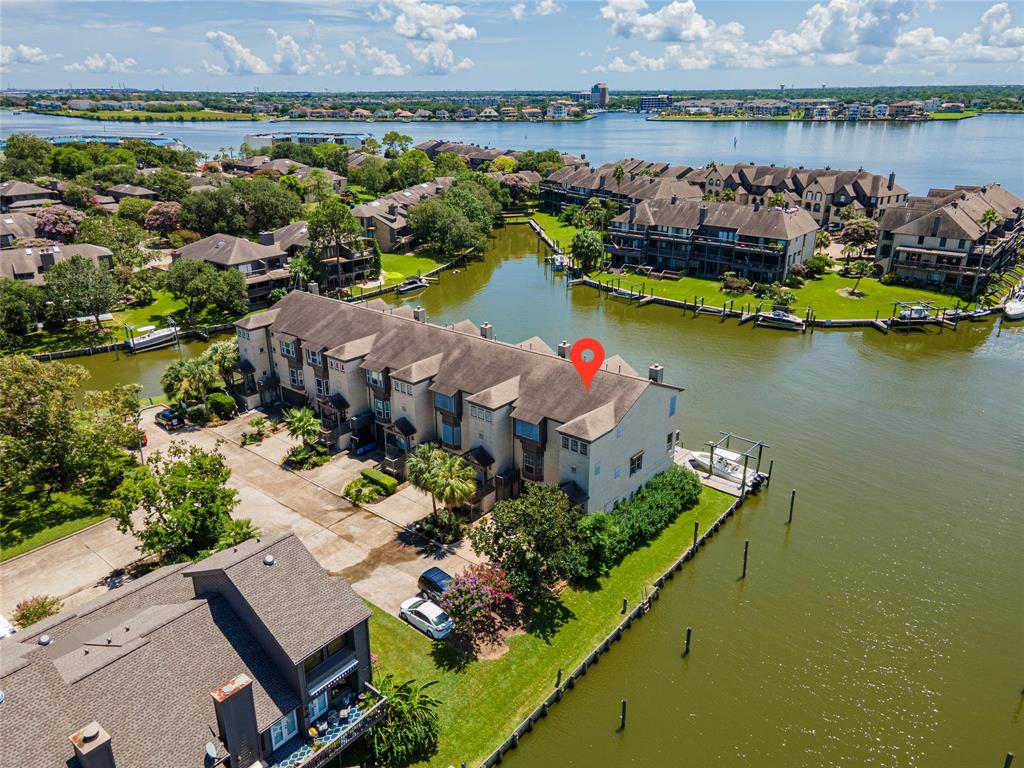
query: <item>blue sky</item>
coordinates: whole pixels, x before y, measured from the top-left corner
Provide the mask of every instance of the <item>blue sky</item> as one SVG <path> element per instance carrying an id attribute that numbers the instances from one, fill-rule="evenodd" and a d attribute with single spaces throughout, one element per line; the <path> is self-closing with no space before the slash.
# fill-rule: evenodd
<path id="1" fill-rule="evenodd" d="M 615 89 L 674 89 L 841 85 L 1024 83 L 1024 5 L 1020 2 L 947 2 L 943 0 L 825 0 L 818 2 L 733 2 L 725 0 L 603 0 L 596 2 L 537 0 L 436 2 L 432 0 L 278 0 L 272 2 L 144 0 L 117 2 L 73 0 L 5 0 L 0 35 L 0 71 L 6 88 L 127 86 L 143 88 L 241 90 L 581 89 L 600 79 Z"/>

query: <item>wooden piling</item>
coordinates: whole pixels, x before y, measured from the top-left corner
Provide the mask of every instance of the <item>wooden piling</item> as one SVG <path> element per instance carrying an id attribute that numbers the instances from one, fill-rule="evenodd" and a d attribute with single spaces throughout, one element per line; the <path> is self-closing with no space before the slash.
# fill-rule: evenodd
<path id="1" fill-rule="evenodd" d="M 698 539 L 699 521 L 695 521 L 694 524 L 693 545 L 693 549 L 696 549 Z"/>
<path id="2" fill-rule="evenodd" d="M 559 688 L 561 685 L 563 671 L 560 666 L 557 671 L 556 679 L 555 688 Z"/>
<path id="3" fill-rule="evenodd" d="M 627 701 L 622 698 L 621 702 L 620 723 L 619 730 L 623 730 L 626 726 L 626 721 Z"/>
<path id="4" fill-rule="evenodd" d="M 770 462 L 766 480 L 765 481 L 765 487 L 770 487 L 771 480 L 773 471 L 773 465 L 774 461 L 770 459 Z"/>
<path id="5" fill-rule="evenodd" d="M 1004 768 L 1011 768 L 1014 758 L 1014 753 L 1010 752 L 1007 752 L 1006 757 L 1004 763 Z"/>
<path id="6" fill-rule="evenodd" d="M 789 510 L 789 515 L 787 521 L 787 525 L 791 524 L 792 521 L 796 490 L 792 488 Z"/>
<path id="7" fill-rule="evenodd" d="M 626 597 L 623 597 L 623 603 L 621 612 L 622 614 L 626 614 L 628 607 L 628 602 Z"/>
<path id="8" fill-rule="evenodd" d="M 747 570 L 748 557 L 749 545 L 749 540 L 746 540 L 744 546 L 743 563 L 741 579 L 745 579 L 746 574 Z"/>
<path id="9" fill-rule="evenodd" d="M 688 656 L 690 651 L 692 631 L 692 627 L 687 627 L 685 632 L 684 657 Z"/>

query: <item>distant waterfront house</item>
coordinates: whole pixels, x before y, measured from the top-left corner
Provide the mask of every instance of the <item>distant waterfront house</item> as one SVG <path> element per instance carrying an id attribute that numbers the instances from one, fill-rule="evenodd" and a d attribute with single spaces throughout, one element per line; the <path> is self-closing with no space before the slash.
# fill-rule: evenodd
<path id="1" fill-rule="evenodd" d="M 588 511 L 606 510 L 629 496 L 654 475 L 672 466 L 679 388 L 664 384 L 661 365 L 652 365 L 647 376 L 640 376 L 617 355 L 606 360 L 587 392 L 568 358 L 569 343 L 561 344 L 557 353 L 537 337 L 515 344 L 496 341 L 490 323 L 477 326 L 467 320 L 445 327 L 428 324 L 422 309 L 394 308 L 379 300 L 358 306 L 300 292 L 291 292 L 268 313 L 247 317 L 236 324 L 241 365 L 252 372 L 250 404 L 276 397 L 286 404 L 313 402 L 322 419 L 327 440 L 342 449 L 374 444 L 385 449 L 384 469 L 400 478 L 405 476 L 405 458 L 416 445 L 432 441 L 461 456 L 477 470 L 477 487 L 468 505 L 474 514 L 489 510 L 496 501 L 519 494 L 525 481 L 556 483 Z"/>
<path id="2" fill-rule="evenodd" d="M 36 210 L 52 203 L 58 199 L 58 192 L 53 189 L 44 188 L 29 182 L 10 180 L 0 183 L 0 212 L 6 212 L 12 210 Z"/>
<path id="3" fill-rule="evenodd" d="M 370 681 L 369 609 L 342 578 L 328 575 L 293 533 L 250 540 L 200 561 L 162 567 L 90 602 L 41 621 L 0 642 L 0 685 L 4 715 L 0 722 L 4 766 L 75 766 L 79 768 L 178 768 L 182 766 L 288 766 L 311 751 L 307 730 L 346 709 L 345 728 L 335 728 L 336 738 L 320 737 L 326 743 L 317 758 L 327 760 L 343 751 L 377 723 L 384 710 L 356 702 Z"/>
<path id="4" fill-rule="evenodd" d="M 89 111 L 95 109 L 96 105 L 96 102 L 86 99 L 72 99 L 67 102 L 67 109 L 71 111 Z"/>
<path id="5" fill-rule="evenodd" d="M 9 212 L 0 216 L 0 248 L 12 248 L 17 240 L 35 238 L 36 222 L 35 216 L 27 213 L 17 212 Z"/>
<path id="6" fill-rule="evenodd" d="M 373 117 L 373 113 L 365 109 L 357 108 L 352 111 L 351 115 L 353 119 L 360 120 L 365 120 Z"/>
<path id="7" fill-rule="evenodd" d="M 393 111 L 381 108 L 373 111 L 373 117 L 376 119 L 391 119 L 395 116 Z"/>
<path id="8" fill-rule="evenodd" d="M 114 199 L 114 201 L 119 203 L 124 198 L 132 198 L 156 201 L 159 199 L 159 192 L 139 186 L 127 184 L 120 184 L 107 189 L 106 194 Z"/>
<path id="9" fill-rule="evenodd" d="M 518 112 L 516 108 L 511 106 L 501 107 L 500 114 L 501 118 L 505 120 L 514 120 L 518 118 Z"/>
<path id="10" fill-rule="evenodd" d="M 397 119 L 408 120 L 414 117 L 413 113 L 403 109 L 399 109 L 394 112 L 393 116 Z"/>
<path id="11" fill-rule="evenodd" d="M 885 118 L 889 116 L 889 104 L 880 103 L 873 106 L 873 114 L 875 118 Z"/>
<path id="12" fill-rule="evenodd" d="M 290 286 L 293 279 L 287 267 L 288 258 L 285 251 L 273 243 L 272 234 L 268 243 L 255 243 L 246 239 L 224 234 L 215 234 L 171 252 L 174 261 L 182 258 L 205 261 L 220 270 L 235 269 L 242 273 L 246 281 L 250 304 L 256 306 L 266 301 L 270 292 L 276 288 Z"/>
<path id="13" fill-rule="evenodd" d="M 572 102 L 564 101 L 554 101 L 549 104 L 547 109 L 546 116 L 549 119 L 566 119 L 570 117 L 570 109 L 574 106 Z"/>
<path id="14" fill-rule="evenodd" d="M 906 118 L 911 116 L 918 108 L 918 103 L 910 101 L 898 101 L 890 104 L 888 113 L 891 118 Z"/>
<path id="15" fill-rule="evenodd" d="M 47 243 L 28 246 L 0 248 L 0 276 L 40 286 L 45 283 L 45 273 L 54 266 L 75 256 L 83 256 L 97 265 L 109 270 L 113 268 L 113 259 L 111 251 L 105 247 L 89 244 L 68 244 Z"/>
<path id="16" fill-rule="evenodd" d="M 783 116 L 789 114 L 791 107 L 788 101 L 773 99 L 756 99 L 745 103 L 743 107 L 752 115 L 760 117 Z"/>
<path id="17" fill-rule="evenodd" d="M 614 219 L 609 229 L 609 251 L 616 263 L 651 268 L 704 277 L 717 277 L 731 271 L 754 282 L 784 282 L 790 267 L 813 256 L 817 225 L 807 212 L 798 208 L 787 209 L 771 208 L 757 203 L 747 206 L 735 204 L 659 198 L 638 203 Z"/>
<path id="18" fill-rule="evenodd" d="M 931 189 L 927 196 L 909 198 L 902 206 L 888 210 L 881 220 L 876 259 L 885 271 L 907 279 L 976 295 L 986 288 L 993 276 L 1005 271 L 1017 260 L 1019 250 L 1024 244 L 1024 201 L 995 183 L 982 186 L 958 186 L 952 189 Z M 990 209 L 995 210 L 1001 220 L 990 228 L 981 222 L 983 214 Z"/>
<path id="19" fill-rule="evenodd" d="M 525 107 L 520 111 L 524 120 L 539 120 L 543 118 L 543 114 L 542 110 L 536 107 Z"/>
<path id="20" fill-rule="evenodd" d="M 500 115 L 497 111 L 490 107 L 487 107 L 480 111 L 478 117 L 480 120 L 484 120 L 491 121 L 499 119 Z"/>
<path id="21" fill-rule="evenodd" d="M 477 119 L 477 110 L 469 107 L 464 107 L 455 113 L 454 119 L 458 121 L 472 121 Z"/>
<path id="22" fill-rule="evenodd" d="M 449 111 L 444 109 L 440 109 L 435 111 L 434 116 L 438 119 L 443 120 L 447 120 L 451 118 Z"/>
<path id="23" fill-rule="evenodd" d="M 942 113 L 962 113 L 964 110 L 964 104 L 959 102 L 948 102 L 942 104 L 938 111 Z"/>
<path id="24" fill-rule="evenodd" d="M 429 110 L 423 109 L 419 109 L 414 113 L 413 118 L 418 121 L 429 120 L 432 116 Z"/>
<path id="25" fill-rule="evenodd" d="M 450 177 L 439 177 L 431 181 L 420 184 L 395 192 L 373 201 L 355 206 L 352 210 L 353 215 L 359 221 L 363 238 L 375 239 L 383 252 L 396 252 L 408 249 L 414 242 L 414 236 L 408 225 L 408 210 L 414 205 L 447 189 L 454 180 Z"/>

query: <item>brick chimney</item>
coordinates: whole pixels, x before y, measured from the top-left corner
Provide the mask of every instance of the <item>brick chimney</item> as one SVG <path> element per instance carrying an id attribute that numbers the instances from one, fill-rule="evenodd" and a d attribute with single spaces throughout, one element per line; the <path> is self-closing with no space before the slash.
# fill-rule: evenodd
<path id="1" fill-rule="evenodd" d="M 708 210 L 707 206 L 703 205 L 699 209 L 699 225 L 703 225 L 706 220 L 707 216 Z"/>
<path id="2" fill-rule="evenodd" d="M 486 322 L 480 325 L 480 335 L 484 338 L 489 340 L 493 340 L 494 336 L 493 327 L 490 322 Z"/>
<path id="3" fill-rule="evenodd" d="M 649 366 L 649 380 L 655 383 L 662 383 L 663 381 L 664 369 L 662 365 L 655 363 Z"/>
<path id="4" fill-rule="evenodd" d="M 629 213 L 628 220 L 631 224 L 635 219 L 636 209 L 636 203 L 631 203 L 629 209 Z"/>
<path id="5" fill-rule="evenodd" d="M 892 190 L 894 186 L 895 182 L 895 171 L 891 171 L 888 177 L 887 189 Z"/>
<path id="6" fill-rule="evenodd" d="M 113 755 L 110 736 L 95 720 L 69 736 L 74 749 L 76 757 L 81 768 L 116 768 L 115 760 Z"/>
<path id="7" fill-rule="evenodd" d="M 228 752 L 231 768 L 247 768 L 260 759 L 260 737 L 257 724 L 252 688 L 252 679 L 246 674 L 242 673 L 220 685 L 210 693 L 213 700 L 220 738 Z"/>
<path id="8" fill-rule="evenodd" d="M 568 340 L 564 340 L 558 344 L 557 350 L 558 356 L 564 358 L 568 358 L 570 347 Z"/>
<path id="9" fill-rule="evenodd" d="M 426 311 L 422 306 L 418 306 L 413 309 L 413 319 L 419 322 L 426 322 Z"/>
<path id="10" fill-rule="evenodd" d="M 271 231 L 261 231 L 259 234 L 259 244 L 266 246 L 274 246 L 274 233 Z"/>

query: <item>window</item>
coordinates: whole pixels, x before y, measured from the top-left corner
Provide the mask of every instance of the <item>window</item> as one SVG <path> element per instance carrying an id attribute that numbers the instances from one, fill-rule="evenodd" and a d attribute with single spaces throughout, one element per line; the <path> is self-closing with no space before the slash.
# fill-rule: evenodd
<path id="1" fill-rule="evenodd" d="M 632 456 L 630 460 L 630 475 L 633 475 L 640 471 L 642 467 L 643 455 L 644 451 L 640 451 Z"/>
<path id="2" fill-rule="evenodd" d="M 250 338 L 249 332 L 247 330 L 238 328 L 240 329 L 236 329 L 237 336 L 242 339 L 249 340 Z"/>
<path id="3" fill-rule="evenodd" d="M 476 418 L 483 420 L 489 423 L 493 422 L 493 412 L 487 409 L 474 405 L 470 405 L 470 416 Z"/>
<path id="4" fill-rule="evenodd" d="M 275 749 L 297 734 L 297 721 L 295 709 L 287 715 L 271 726 L 272 749 Z"/>
<path id="5" fill-rule="evenodd" d="M 540 441 L 540 424 L 535 424 L 515 419 L 515 432 L 516 436 L 522 438 L 538 442 Z"/>
<path id="6" fill-rule="evenodd" d="M 944 237 L 939 239 L 939 247 L 945 247 L 947 242 L 947 238 Z"/>
<path id="7" fill-rule="evenodd" d="M 385 421 L 389 421 L 391 414 L 390 401 L 374 398 L 374 412 L 376 420 Z"/>
<path id="8" fill-rule="evenodd" d="M 675 416 L 677 405 L 677 395 L 673 394 L 670 399 L 669 408 L 669 417 Z"/>
<path id="9" fill-rule="evenodd" d="M 344 363 L 329 358 L 328 363 L 329 369 L 341 372 L 345 372 Z"/>
<path id="10" fill-rule="evenodd" d="M 306 673 L 310 672 L 313 669 L 321 662 L 321 654 L 319 650 L 317 652 L 306 658 L 303 663 L 304 669 Z"/>
<path id="11" fill-rule="evenodd" d="M 673 445 L 674 441 L 673 442 L 674 432 L 668 432 L 666 440 L 666 451 L 670 451 L 673 449 Z"/>
<path id="12" fill-rule="evenodd" d="M 923 245 L 925 240 L 924 236 L 918 236 L 917 240 L 917 244 L 919 245 Z"/>
<path id="13" fill-rule="evenodd" d="M 307 362 L 311 365 L 318 366 L 322 366 L 322 360 L 320 352 L 312 350 L 307 350 L 306 355 Z"/>
<path id="14" fill-rule="evenodd" d="M 326 652 L 328 657 L 332 656 L 339 651 L 344 650 L 348 645 L 346 637 L 343 635 L 330 642 L 327 646 Z"/>
<path id="15" fill-rule="evenodd" d="M 442 441 L 445 445 L 460 448 L 461 446 L 461 427 L 458 425 L 454 425 L 446 423 L 442 423 Z"/>
<path id="16" fill-rule="evenodd" d="M 328 380 L 319 378 L 315 378 L 315 386 L 317 395 L 325 397 L 329 396 L 330 392 L 330 388 Z"/>
<path id="17" fill-rule="evenodd" d="M 961 238 L 958 242 L 958 249 L 962 250 L 965 246 L 965 240 Z"/>
<path id="18" fill-rule="evenodd" d="M 562 448 L 581 455 L 587 455 L 588 451 L 588 444 L 584 442 L 564 436 L 562 438 Z"/>
<path id="19" fill-rule="evenodd" d="M 451 413 L 455 413 L 455 401 L 453 396 L 444 395 L 436 392 L 434 394 L 434 402 L 435 408 Z"/>
<path id="20" fill-rule="evenodd" d="M 543 454 L 536 453 L 529 451 L 524 451 L 523 456 L 523 473 L 527 478 L 534 479 L 542 478 L 543 473 Z"/>
<path id="21" fill-rule="evenodd" d="M 310 721 L 314 721 L 327 710 L 328 700 L 327 702 L 328 695 L 326 691 L 324 691 L 309 702 L 308 709 Z"/>
<path id="22" fill-rule="evenodd" d="M 280 350 L 283 355 L 289 357 L 294 357 L 295 355 L 294 346 L 292 342 L 284 341 L 282 340 L 280 343 Z"/>
<path id="23" fill-rule="evenodd" d="M 367 370 L 366 373 L 366 380 L 368 384 L 379 387 L 384 387 L 384 376 L 382 372 Z"/>
<path id="24" fill-rule="evenodd" d="M 303 371 L 300 369 L 289 368 L 289 372 L 291 385 L 295 388 L 300 388 L 304 387 Z"/>

